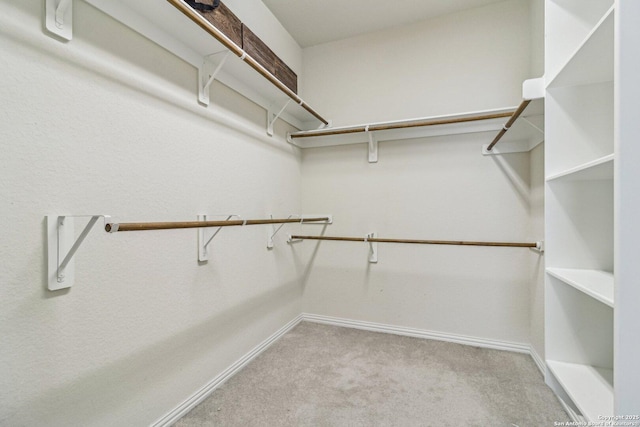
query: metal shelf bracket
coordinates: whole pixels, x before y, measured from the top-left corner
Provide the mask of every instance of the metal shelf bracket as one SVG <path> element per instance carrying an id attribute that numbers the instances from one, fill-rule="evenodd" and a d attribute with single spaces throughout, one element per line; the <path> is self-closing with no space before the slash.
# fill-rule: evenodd
<path id="1" fill-rule="evenodd" d="M 198 261 L 203 262 L 207 262 L 209 259 L 209 252 L 208 248 L 210 244 L 222 229 L 222 227 L 218 227 L 210 236 L 207 236 L 207 229 L 203 228 L 198 228 Z M 209 217 L 208 215 L 198 215 L 197 217 L 198 221 L 207 221 Z M 241 219 L 240 215 L 230 214 L 232 215 L 227 215 L 225 220 L 227 221 L 235 217 Z"/>
<path id="2" fill-rule="evenodd" d="M 267 133 L 269 136 L 273 136 L 273 128 L 274 124 L 279 117 L 280 117 L 292 100 L 290 99 L 285 102 L 285 103 L 283 107 L 281 108 L 277 114 L 274 114 L 274 109 L 273 111 L 270 107 L 267 111 Z"/>
<path id="3" fill-rule="evenodd" d="M 198 97 L 199 101 L 202 105 L 207 106 L 210 104 L 210 97 L 209 90 L 211 85 L 223 67 L 231 52 L 229 50 L 225 50 L 204 57 L 202 66 L 199 67 L 198 72 L 198 83 L 199 93 Z M 222 59 L 216 64 L 211 61 L 211 58 L 222 55 Z"/>
<path id="4" fill-rule="evenodd" d="M 378 141 L 375 136 L 373 132 L 369 131 L 369 127 L 367 124 L 365 131 L 367 134 L 369 139 L 368 148 L 368 159 L 369 163 L 378 163 Z"/>
<path id="5" fill-rule="evenodd" d="M 48 290 L 53 291 L 69 288 L 74 284 L 75 276 L 75 267 L 73 257 L 99 218 L 104 218 L 105 224 L 110 222 L 110 217 L 105 215 L 77 215 L 73 216 L 49 215 L 46 218 L 48 232 L 47 236 L 48 246 Z M 91 217 L 83 230 L 76 239 L 74 235 L 74 218 L 79 217 Z"/>
<path id="6" fill-rule="evenodd" d="M 305 224 L 305 219 L 310 218 L 325 217 L 330 219 L 325 222 L 313 222 L 313 224 L 332 224 L 333 220 L 332 215 L 315 215 L 309 214 L 303 215 L 297 214 L 289 215 L 287 219 L 292 219 L 290 218 L 296 217 L 300 219 L 300 224 Z M 274 224 L 268 232 L 267 247 L 269 249 L 273 249 L 274 245 L 274 238 L 276 235 L 282 228 L 286 224 L 281 224 L 276 228 Z M 293 241 L 289 234 L 287 241 L 288 243 L 292 243 Z M 270 218 L 273 218 L 273 215 L 270 215 Z"/>
<path id="7" fill-rule="evenodd" d="M 376 234 L 377 233 L 373 232 L 366 235 L 365 240 L 369 245 L 369 254 L 368 259 L 369 263 L 377 263 L 378 261 L 378 243 L 376 242 L 371 242 L 367 239 L 376 238 Z"/>
<path id="8" fill-rule="evenodd" d="M 45 7 L 45 28 L 51 33 L 65 40 L 72 40 L 73 34 L 73 4 L 72 0 L 46 0 Z"/>

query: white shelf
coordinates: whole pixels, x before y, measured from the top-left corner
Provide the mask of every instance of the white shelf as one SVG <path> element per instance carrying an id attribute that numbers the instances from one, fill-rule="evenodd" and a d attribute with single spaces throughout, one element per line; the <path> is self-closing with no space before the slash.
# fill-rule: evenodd
<path id="1" fill-rule="evenodd" d="M 614 163 L 614 153 L 595 160 L 594 160 L 551 176 L 547 177 L 547 182 L 562 179 L 568 181 L 608 180 L 613 179 Z"/>
<path id="2" fill-rule="evenodd" d="M 595 299 L 611 307 L 614 307 L 614 277 L 612 273 L 598 270 L 572 269 L 556 268 L 546 268 L 547 273 L 567 284 L 581 291 Z"/>
<path id="3" fill-rule="evenodd" d="M 569 396 L 585 418 L 590 421 L 595 422 L 599 421 L 598 416 L 610 416 L 614 414 L 613 395 L 613 370 L 584 365 L 548 360 L 547 365 L 557 380 Z"/>
<path id="4" fill-rule="evenodd" d="M 489 145 L 510 118 L 508 117 L 490 119 L 457 123 L 372 131 L 377 142 L 406 140 L 412 139 L 475 133 L 480 143 Z M 290 142 L 300 148 L 310 148 L 369 143 L 369 132 L 346 133 L 335 135 L 312 136 L 315 132 L 347 130 L 357 128 L 373 127 L 390 124 L 394 125 L 422 121 L 435 121 L 464 118 L 493 114 L 497 114 L 514 111 L 517 107 L 510 107 L 501 109 L 442 116 L 436 116 L 391 122 L 366 124 L 343 127 L 329 128 L 317 131 L 299 132 L 295 133 L 312 135 L 302 138 L 289 137 Z M 521 117 L 514 124 L 495 147 L 496 154 L 503 152 L 516 152 L 529 151 L 544 140 L 544 99 L 536 99 L 531 102 Z M 515 151 L 509 151 L 512 146 Z"/>
<path id="5" fill-rule="evenodd" d="M 90 4 L 135 31 L 197 68 L 202 67 L 206 56 L 228 51 L 225 47 L 213 37 L 166 0 L 85 0 Z M 264 108 L 279 111 L 290 98 L 265 78 L 234 54 L 230 54 L 216 79 Z M 318 128 L 320 121 L 296 102 L 291 101 L 280 117 L 300 129 Z M 212 58 L 214 63 L 220 59 Z M 198 96 L 196 90 L 194 97 Z"/>
<path id="6" fill-rule="evenodd" d="M 614 7 L 611 7 L 561 69 L 548 83 L 548 88 L 580 85 L 613 81 L 614 47 Z"/>

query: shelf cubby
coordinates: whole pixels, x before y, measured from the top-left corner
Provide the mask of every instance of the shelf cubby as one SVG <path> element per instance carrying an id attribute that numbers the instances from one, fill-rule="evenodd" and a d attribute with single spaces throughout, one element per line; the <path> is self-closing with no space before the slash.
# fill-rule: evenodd
<path id="1" fill-rule="evenodd" d="M 611 272 L 596 270 L 579 269 L 557 268 L 547 268 L 547 273 L 559 280 L 569 285 L 599 301 L 611 307 L 614 307 L 614 277 Z"/>
<path id="2" fill-rule="evenodd" d="M 545 50 L 546 65 L 545 75 L 550 76 L 556 76 L 567 63 L 567 58 L 571 58 L 586 41 L 614 4 L 613 0 L 547 0 L 545 8 L 546 21 L 545 26 L 546 37 Z"/>
<path id="3" fill-rule="evenodd" d="M 548 182 L 557 180 L 576 181 L 612 180 L 614 173 L 614 154 L 609 154 L 609 155 L 596 159 L 561 172 L 547 177 L 546 179 Z"/>
<path id="4" fill-rule="evenodd" d="M 612 82 L 605 82 L 588 85 L 553 88 L 548 88 L 545 100 L 546 117 L 545 128 L 545 136 L 546 140 L 558 141 L 554 144 L 547 144 L 548 155 L 546 162 L 547 177 L 552 177 L 574 168 L 579 167 L 613 154 L 614 150 L 613 114 L 614 108 L 614 87 Z"/>
<path id="5" fill-rule="evenodd" d="M 548 83 L 548 88 L 568 86 L 574 86 L 613 81 L 614 29 L 614 10 L 612 6 L 605 14 L 558 72 Z"/>
<path id="6" fill-rule="evenodd" d="M 546 252 L 547 256 L 546 263 L 547 268 L 569 268 L 608 271 L 613 271 L 613 230 L 614 226 L 613 213 L 613 180 L 573 180 L 558 179 L 547 182 L 546 199 Z"/>
<path id="7" fill-rule="evenodd" d="M 547 364 L 551 372 L 567 394 L 586 419 L 592 422 L 597 422 L 602 420 L 598 417 L 613 415 L 614 411 L 613 401 L 614 397 L 613 390 L 613 369 L 600 368 L 588 365 L 555 361 L 548 361 Z"/>

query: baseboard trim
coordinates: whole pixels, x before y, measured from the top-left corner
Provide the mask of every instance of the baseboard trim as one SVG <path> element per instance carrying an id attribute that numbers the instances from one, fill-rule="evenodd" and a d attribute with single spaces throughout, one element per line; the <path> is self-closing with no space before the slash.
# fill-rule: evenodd
<path id="1" fill-rule="evenodd" d="M 170 412 L 151 425 L 153 427 L 167 427 L 172 425 L 208 397 L 219 387 L 284 335 L 300 323 L 303 319 L 303 315 L 299 315 L 250 351 L 229 367 L 204 386 L 181 404 Z"/>
<path id="2" fill-rule="evenodd" d="M 541 373 L 542 373 L 543 377 L 546 375 L 546 365 L 544 361 L 537 352 L 533 346 L 530 346 L 530 354 Z"/>
<path id="3" fill-rule="evenodd" d="M 306 313 L 302 313 L 302 320 L 310 322 L 351 328 L 384 333 L 427 339 L 443 341 L 479 347 L 522 353 L 531 354 L 531 346 L 527 344 L 478 338 L 461 335 L 430 331 L 398 326 L 333 317 Z"/>

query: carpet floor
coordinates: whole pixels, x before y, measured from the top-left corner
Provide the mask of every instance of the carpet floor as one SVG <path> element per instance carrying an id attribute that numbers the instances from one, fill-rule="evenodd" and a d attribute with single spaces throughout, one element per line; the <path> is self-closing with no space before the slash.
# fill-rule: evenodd
<path id="1" fill-rule="evenodd" d="M 534 427 L 553 426 L 555 422 L 570 421 L 529 355 L 401 336 L 302 322 L 279 340 L 176 423 L 176 427 L 217 426 L 444 426 L 481 426 Z"/>

